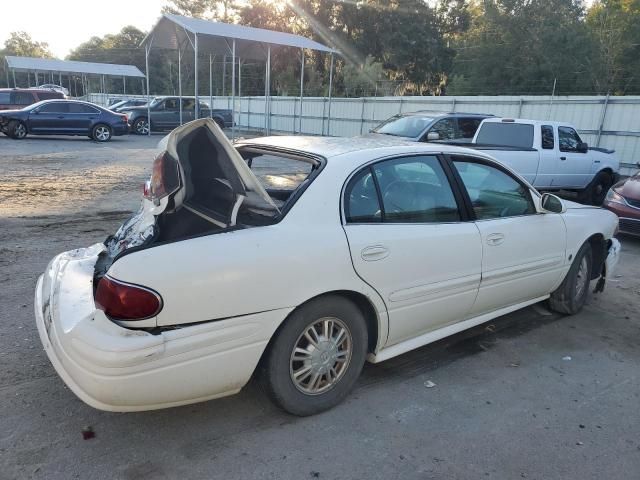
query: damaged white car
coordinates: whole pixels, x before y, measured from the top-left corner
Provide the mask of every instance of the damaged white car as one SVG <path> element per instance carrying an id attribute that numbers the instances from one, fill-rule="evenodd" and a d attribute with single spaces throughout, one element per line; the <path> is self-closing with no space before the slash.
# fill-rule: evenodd
<path id="1" fill-rule="evenodd" d="M 172 132 L 155 162 L 140 211 L 103 243 L 60 254 L 52 260 L 36 286 L 35 311 L 41 340 L 55 369 L 75 394 L 94 408 L 113 411 L 154 410 L 237 393 L 256 372 L 277 405 L 296 415 L 308 415 L 327 409 L 343 400 L 354 384 L 366 360 L 379 362 L 544 299 L 557 312 L 572 314 L 581 309 L 594 279 L 600 291 L 618 259 L 617 216 L 603 209 L 583 206 L 539 193 L 522 178 L 487 155 L 460 147 L 366 138 L 273 137 L 249 140 L 233 146 L 210 119 L 188 123 Z"/>

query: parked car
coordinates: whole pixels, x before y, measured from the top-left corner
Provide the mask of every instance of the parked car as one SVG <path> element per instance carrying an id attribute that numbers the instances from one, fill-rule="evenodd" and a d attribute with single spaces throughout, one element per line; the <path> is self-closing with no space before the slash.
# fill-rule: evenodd
<path id="1" fill-rule="evenodd" d="M 482 122 L 469 146 L 481 151 L 489 153 L 498 160 L 514 169 L 535 187 L 545 191 L 565 190 L 577 192 L 580 202 L 601 206 L 609 187 L 617 180 L 620 163 L 611 150 L 589 147 L 580 137 L 575 127 L 569 123 L 520 119 L 488 118 Z"/>
<path id="2" fill-rule="evenodd" d="M 423 111 L 394 115 L 370 131 L 369 136 L 385 135 L 399 137 L 416 142 L 439 141 L 471 142 L 476 131 L 483 119 L 493 116 L 489 114 L 463 113 Z"/>
<path id="3" fill-rule="evenodd" d="M 460 147 L 361 138 L 275 137 L 246 140 L 235 148 L 211 119 L 200 119 L 176 129 L 162 143 L 140 210 L 103 243 L 56 255 L 38 281 L 35 296 L 35 311 L 40 338 L 54 367 L 73 392 L 94 408 L 116 411 L 146 410 L 180 405 L 237 393 L 256 371 L 276 404 L 296 415 L 309 415 L 329 408 L 344 399 L 358 377 L 366 358 L 374 364 L 545 299 L 553 310 L 572 315 L 582 308 L 593 278 L 601 290 L 619 258 L 620 243 L 614 238 L 618 218 L 611 212 L 564 201 L 551 194 L 541 195 L 517 173 L 485 154 Z"/>
<path id="4" fill-rule="evenodd" d="M 33 88 L 24 89 L 10 88 L 2 88 L 0 91 L 0 110 L 12 110 L 19 109 L 43 100 L 54 99 L 64 99 L 64 95 L 60 92 Z"/>
<path id="5" fill-rule="evenodd" d="M 46 100 L 29 106 L 20 110 L 0 111 L 0 131 L 15 139 L 24 139 L 28 134 L 39 135 L 85 135 L 100 143 L 108 141 L 114 136 L 128 134 L 127 116 L 112 112 L 97 105 L 82 101 L 62 100 Z"/>
<path id="6" fill-rule="evenodd" d="M 133 107 L 146 106 L 147 101 L 143 99 L 130 99 L 126 100 L 122 100 L 115 103 L 108 107 L 111 111 L 120 112 L 125 111 L 130 108 Z"/>
<path id="7" fill-rule="evenodd" d="M 51 90 L 56 91 L 61 93 L 65 96 L 69 96 L 69 90 L 66 88 L 62 86 L 54 84 L 44 84 L 37 87 L 36 88 L 40 89 Z"/>
<path id="8" fill-rule="evenodd" d="M 636 236 L 640 236 L 640 171 L 634 175 L 613 185 L 609 190 L 604 201 L 604 207 L 615 213 L 619 218 L 619 226 L 620 232 Z"/>
<path id="9" fill-rule="evenodd" d="M 180 125 L 180 97 L 174 96 L 166 97 L 157 97 L 149 104 L 149 112 L 146 106 L 121 109 L 121 112 L 128 115 L 130 128 L 133 133 L 140 134 L 149 134 L 148 113 L 150 113 L 152 131 L 163 131 L 174 129 Z M 210 117 L 223 129 L 233 126 L 232 111 L 227 109 L 215 109 L 211 110 L 207 104 L 201 101 L 199 105 L 199 118 Z M 187 123 L 195 119 L 195 97 L 182 97 L 182 124 Z"/>

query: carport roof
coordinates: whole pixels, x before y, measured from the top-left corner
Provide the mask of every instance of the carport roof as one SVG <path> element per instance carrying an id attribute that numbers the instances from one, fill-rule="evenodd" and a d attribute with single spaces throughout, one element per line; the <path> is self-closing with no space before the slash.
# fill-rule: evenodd
<path id="1" fill-rule="evenodd" d="M 9 68 L 17 71 L 42 72 L 80 73 L 101 75 L 133 77 L 139 77 L 144 78 L 145 76 L 138 68 L 132 65 L 124 65 L 61 60 L 53 59 L 11 56 L 5 56 Z"/>
<path id="2" fill-rule="evenodd" d="M 143 41 L 143 46 L 148 44 L 158 48 L 176 49 L 186 41 L 193 43 L 192 36 L 198 35 L 198 50 L 205 53 L 231 55 L 231 41 L 236 40 L 236 55 L 242 58 L 262 59 L 265 55 L 264 46 L 284 46 L 310 49 L 330 53 L 337 53 L 334 49 L 302 36 L 288 33 L 246 26 L 209 21 L 172 14 L 164 14 Z"/>

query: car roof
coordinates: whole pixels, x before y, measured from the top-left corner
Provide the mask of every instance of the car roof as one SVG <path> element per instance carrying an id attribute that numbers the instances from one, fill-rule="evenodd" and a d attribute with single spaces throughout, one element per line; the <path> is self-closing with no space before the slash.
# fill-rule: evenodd
<path id="1" fill-rule="evenodd" d="M 478 151 L 457 146 L 453 146 L 442 143 L 424 143 L 406 140 L 399 137 L 341 137 L 297 136 L 269 136 L 249 139 L 238 141 L 237 146 L 247 145 L 300 152 L 328 159 L 349 153 L 358 152 L 374 152 L 382 148 L 399 147 L 404 147 L 408 150 L 434 154 L 439 153 L 466 153 L 487 158 L 493 158 Z"/>
<path id="2" fill-rule="evenodd" d="M 42 105 L 54 102 L 59 103 L 61 102 L 66 103 L 71 103 L 88 105 L 94 107 L 101 108 L 105 108 L 98 105 L 90 102 L 79 100 L 74 100 L 61 98 L 55 99 L 48 99 L 37 102 L 40 105 Z"/>
<path id="3" fill-rule="evenodd" d="M 423 110 L 419 110 L 419 111 L 403 113 L 399 115 L 408 116 L 418 116 L 427 115 L 431 117 L 455 116 L 457 117 L 461 116 L 470 117 L 481 117 L 483 118 L 488 117 L 492 117 L 495 115 L 486 113 L 456 112 L 447 112 L 439 111 Z"/>

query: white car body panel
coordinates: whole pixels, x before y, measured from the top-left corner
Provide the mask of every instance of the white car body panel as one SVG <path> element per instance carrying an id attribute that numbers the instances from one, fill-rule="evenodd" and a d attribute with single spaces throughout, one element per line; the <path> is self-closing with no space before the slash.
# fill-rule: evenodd
<path id="1" fill-rule="evenodd" d="M 532 150 L 506 150 L 492 149 L 487 152 L 504 164 L 510 167 L 519 173 L 536 188 L 549 189 L 585 189 L 599 171 L 608 170 L 615 174 L 619 172 L 620 164 L 618 159 L 614 155 L 591 149 L 584 153 L 576 152 L 560 151 L 558 127 L 568 127 L 578 131 L 573 125 L 563 122 L 517 119 L 508 119 L 508 124 L 522 124 L 533 125 L 534 131 Z M 552 126 L 554 134 L 554 149 L 542 149 L 542 140 L 541 127 L 543 126 Z M 476 143 L 483 126 L 487 124 L 503 123 L 505 119 L 499 118 L 487 118 L 482 122 L 475 135 L 472 143 Z"/>
<path id="2" fill-rule="evenodd" d="M 157 316 L 142 322 L 115 322 L 96 307 L 93 295 L 94 265 L 106 246 L 101 244 L 56 256 L 36 286 L 35 311 L 40 338 L 56 371 L 80 398 L 97 409 L 117 411 L 147 410 L 191 403 L 235 393 L 249 380 L 272 336 L 295 308 L 315 297 L 331 292 L 347 292 L 361 296 L 371 305 L 378 336 L 367 358 L 375 363 L 543 299 L 558 286 L 571 262 L 570 258 L 590 236 L 598 234 L 610 240 L 618 223 L 614 213 L 569 203 L 565 214 L 544 214 L 497 221 L 407 225 L 399 224 L 353 225 L 343 222 L 341 193 L 348 178 L 368 162 L 393 156 L 444 152 L 491 158 L 471 150 L 443 145 L 405 143 L 389 140 L 276 137 L 247 141 L 251 145 L 298 150 L 327 158 L 325 166 L 281 221 L 271 225 L 226 231 L 144 248 L 118 257 L 106 273 L 114 279 L 151 288 L 160 294 L 165 304 Z M 487 246 L 485 238 L 500 227 L 508 240 L 499 246 Z M 362 260 L 362 250 L 384 244 L 389 254 L 374 251 L 375 262 Z M 610 274 L 619 253 L 619 244 L 613 238 L 606 270 Z M 134 330 L 129 327 L 162 327 L 156 331 Z M 541 199 L 533 192 L 537 209 Z"/>

